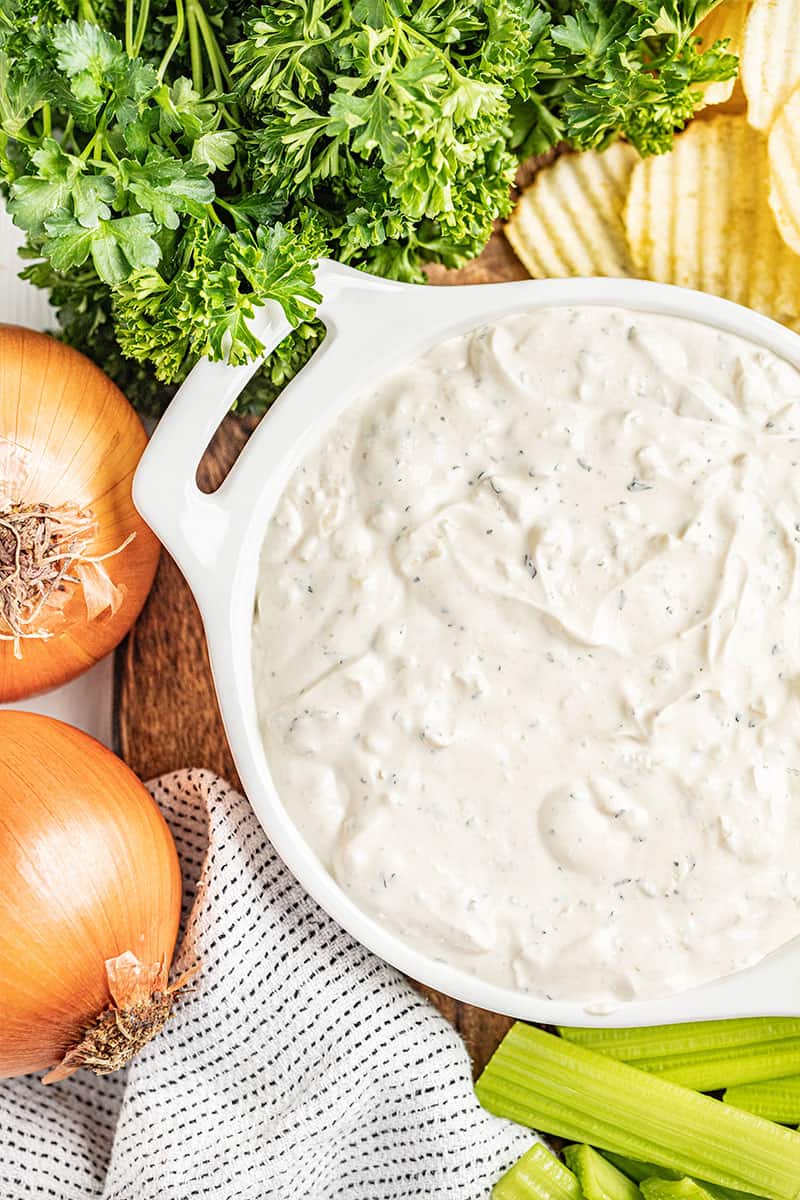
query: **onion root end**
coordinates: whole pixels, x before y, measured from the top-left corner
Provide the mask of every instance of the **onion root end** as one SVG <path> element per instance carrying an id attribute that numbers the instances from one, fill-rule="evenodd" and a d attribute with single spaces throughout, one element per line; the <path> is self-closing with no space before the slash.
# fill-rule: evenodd
<path id="1" fill-rule="evenodd" d="M 199 968 L 184 974 L 173 984 L 167 985 L 167 966 L 164 962 L 144 966 L 130 951 L 105 962 L 112 1002 L 86 1030 L 82 1038 L 42 1080 L 46 1084 L 61 1081 L 83 1067 L 99 1075 L 110 1074 L 126 1066 L 135 1055 L 162 1030 L 172 1012 L 176 993 Z"/>

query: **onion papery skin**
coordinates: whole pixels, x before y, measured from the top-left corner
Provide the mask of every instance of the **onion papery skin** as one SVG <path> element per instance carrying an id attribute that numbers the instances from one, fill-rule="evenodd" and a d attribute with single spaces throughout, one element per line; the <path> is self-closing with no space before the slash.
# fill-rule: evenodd
<path id="1" fill-rule="evenodd" d="M 138 416 L 117 387 L 84 355 L 47 335 L 16 326 L 0 324 L 0 501 L 12 495 L 14 502 L 57 506 L 70 502 L 92 511 L 97 529 L 89 551 L 94 556 L 111 555 L 102 565 L 121 596 L 120 606 L 89 619 L 81 588 L 73 585 L 68 603 L 47 622 L 48 639 L 26 638 L 21 644 L 21 657 L 16 657 L 13 641 L 0 640 L 0 702 L 8 702 L 51 689 L 82 673 L 114 648 L 134 624 L 152 584 L 159 556 L 159 543 L 134 506 L 131 493 L 132 479 L 148 438 Z M 136 537 L 118 554 L 113 554 L 133 532 Z"/>
<path id="2" fill-rule="evenodd" d="M 129 1007 L 124 979 L 115 1003 L 109 983 L 108 963 L 137 961 L 151 977 L 147 996 L 158 1010 L 154 1032 L 165 1020 L 164 999 L 180 919 L 181 879 L 175 846 L 162 814 L 140 781 L 121 760 L 86 734 L 51 718 L 4 710 L 0 714 L 0 1079 L 59 1066 L 105 1014 L 123 1015 Z M 86 1063 L 72 1055 L 54 1077 L 62 1077 Z M 99 1074 L 122 1064 L 101 1064 L 93 1067 Z"/>

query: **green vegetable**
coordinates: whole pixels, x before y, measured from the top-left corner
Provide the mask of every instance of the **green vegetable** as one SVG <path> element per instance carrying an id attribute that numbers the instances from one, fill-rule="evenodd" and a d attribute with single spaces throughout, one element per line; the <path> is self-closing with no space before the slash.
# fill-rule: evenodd
<path id="1" fill-rule="evenodd" d="M 564 1038 L 619 1060 L 634 1063 L 638 1068 L 699 1091 L 710 1091 L 741 1084 L 770 1079 L 800 1071 L 800 1020 L 793 1018 L 757 1018 L 624 1030 L 589 1030 L 564 1027 L 560 1031 Z"/>
<path id="2" fill-rule="evenodd" d="M 642 1200 L 642 1194 L 637 1186 L 610 1162 L 587 1144 L 567 1146 L 564 1150 L 564 1159 L 577 1177 L 583 1197 L 587 1200 Z"/>
<path id="3" fill-rule="evenodd" d="M 659 1167 L 653 1164 L 627 1158 L 605 1150 L 602 1155 L 611 1163 L 636 1183 L 640 1183 L 646 1179 L 656 1178 L 668 1180 L 679 1180 L 682 1174 L 667 1167 Z"/>
<path id="4" fill-rule="evenodd" d="M 726 1103 L 776 1122 L 791 1124 L 800 1124 L 800 1075 L 730 1088 L 725 1092 L 723 1098 Z"/>
<path id="5" fill-rule="evenodd" d="M 673 1168 L 683 1174 L 778 1200 L 797 1200 L 800 1195 L 800 1135 L 789 1130 L 519 1022 L 508 1033 L 475 1086 L 480 1102 L 493 1113 L 571 1140 L 584 1141 L 624 1156 Z"/>
<path id="6" fill-rule="evenodd" d="M 603 1156 L 631 1179 L 638 1183 L 654 1179 L 670 1181 L 679 1181 L 682 1177 L 681 1173 L 666 1167 L 661 1167 L 651 1163 L 645 1163 L 623 1157 L 606 1151 Z M 714 1184 L 704 1182 L 702 1185 L 706 1192 L 716 1200 L 755 1200 L 752 1194 Z"/>
<path id="7" fill-rule="evenodd" d="M 642 1182 L 641 1191 L 646 1200 L 713 1200 L 713 1194 L 704 1186 L 689 1178 L 683 1178 L 676 1181 L 670 1181 L 657 1178 L 653 1178 Z"/>
<path id="8" fill-rule="evenodd" d="M 634 1064 L 640 1069 L 699 1091 L 711 1091 L 764 1080 L 800 1071 L 800 1038 L 790 1040 L 680 1055 L 651 1059 L 637 1059 Z"/>
<path id="9" fill-rule="evenodd" d="M 738 1019 L 696 1022 L 658 1026 L 611 1029 L 598 1029 L 562 1026 L 558 1028 L 561 1036 L 571 1041 L 625 1061 L 657 1058 L 723 1049 L 782 1040 L 800 1035 L 800 1018 L 743 1018 Z"/>
<path id="10" fill-rule="evenodd" d="M 538 1142 L 525 1153 L 495 1185 L 492 1191 L 492 1200 L 582 1200 L 580 1188 L 574 1174 L 557 1159 L 542 1143 Z"/>
<path id="11" fill-rule="evenodd" d="M 51 290 L 67 340 L 89 352 L 143 408 L 157 408 L 200 355 L 245 362 L 262 348 L 247 324 L 258 300 L 277 299 L 300 332 L 283 343 L 242 403 L 260 410 L 306 358 L 320 337 L 314 314 L 313 262 L 322 253 L 397 279 L 422 280 L 426 262 L 460 265 L 479 250 L 510 205 L 509 187 L 519 158 L 567 138 L 575 147 L 597 146 L 623 134 L 644 153 L 664 151 L 700 102 L 701 84 L 734 75 L 737 61 L 720 43 L 701 51 L 691 32 L 716 0 L 281 0 L 261 5 L 243 0 L 3 0 L 0 16 L 0 177 L 14 221 L 26 232 L 30 280 Z M 157 396 L 153 377 L 166 388 Z"/>

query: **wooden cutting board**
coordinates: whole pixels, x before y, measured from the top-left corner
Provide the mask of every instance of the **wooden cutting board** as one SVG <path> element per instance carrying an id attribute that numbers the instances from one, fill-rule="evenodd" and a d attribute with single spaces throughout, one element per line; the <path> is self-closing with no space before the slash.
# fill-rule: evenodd
<path id="1" fill-rule="evenodd" d="M 118 740 L 124 758 L 143 780 L 190 765 L 208 768 L 239 786 L 215 697 L 201 620 L 189 590 L 174 562 L 163 553 L 155 584 L 141 617 L 117 655 L 116 677 Z M 477 1075 L 511 1022 L 507 1018 L 470 1006 L 418 985 L 460 1032 L 468 1048 Z M 528 277 L 499 230 L 479 258 L 457 273 L 437 267 L 430 269 L 431 282 L 438 285 L 497 282 Z M 254 427 L 254 420 L 227 418 L 204 458 L 199 475 L 200 485 L 211 491 L 221 482 Z"/>

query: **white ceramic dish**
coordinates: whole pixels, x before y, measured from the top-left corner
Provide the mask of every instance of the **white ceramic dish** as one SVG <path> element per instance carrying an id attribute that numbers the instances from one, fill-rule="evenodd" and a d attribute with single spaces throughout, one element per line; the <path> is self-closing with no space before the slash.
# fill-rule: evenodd
<path id="1" fill-rule="evenodd" d="M 317 274 L 327 338 L 310 363 L 287 388 L 259 426 L 223 485 L 211 496 L 196 486 L 196 468 L 214 431 L 256 368 L 202 362 L 192 371 L 159 424 L 137 472 L 133 494 L 138 508 L 182 568 L 202 612 L 223 717 L 238 769 L 253 808 L 282 859 L 323 908 L 363 944 L 416 979 L 473 1005 L 533 1021 L 598 1026 L 634 1025 L 739 1016 L 800 1014 L 800 937 L 747 971 L 669 998 L 628 1003 L 607 1015 L 588 1014 L 580 1004 L 541 999 L 483 981 L 415 951 L 352 903 L 310 850 L 287 814 L 274 787 L 259 732 L 251 676 L 251 629 L 258 562 L 266 524 L 291 472 L 348 402 L 383 376 L 446 337 L 519 310 L 568 305 L 609 305 L 687 318 L 745 337 L 800 367 L 800 338 L 780 325 L 739 306 L 711 296 L 674 287 L 634 280 L 578 279 L 435 288 L 396 284 L 323 260 Z M 254 324 L 269 353 L 289 332 L 281 308 L 270 302 L 260 311 Z"/>

